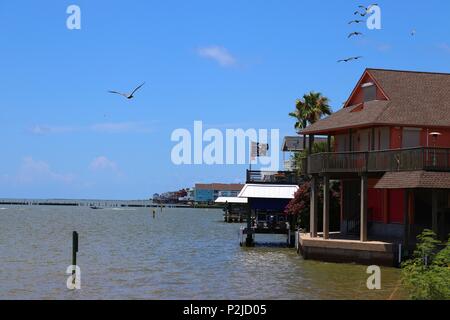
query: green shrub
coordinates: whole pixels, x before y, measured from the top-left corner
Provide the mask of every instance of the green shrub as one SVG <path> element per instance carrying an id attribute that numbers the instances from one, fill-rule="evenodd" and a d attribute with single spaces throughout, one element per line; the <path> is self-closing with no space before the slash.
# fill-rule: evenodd
<path id="1" fill-rule="evenodd" d="M 438 241 L 435 233 L 430 230 L 425 230 L 422 234 L 418 236 L 418 243 L 412 258 L 402 264 L 402 281 L 409 292 L 412 299 L 419 300 L 450 300 L 450 240 L 445 244 Z"/>

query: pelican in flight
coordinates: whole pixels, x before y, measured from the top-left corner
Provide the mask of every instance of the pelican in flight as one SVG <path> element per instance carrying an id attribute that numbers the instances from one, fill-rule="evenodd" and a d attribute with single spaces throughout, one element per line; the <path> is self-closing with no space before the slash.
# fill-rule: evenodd
<path id="1" fill-rule="evenodd" d="M 134 94 L 143 86 L 144 86 L 145 82 L 143 83 L 137 87 L 130 93 L 123 93 L 115 91 L 107 91 L 110 93 L 114 94 L 118 94 L 124 97 L 129 100 L 134 98 Z"/>

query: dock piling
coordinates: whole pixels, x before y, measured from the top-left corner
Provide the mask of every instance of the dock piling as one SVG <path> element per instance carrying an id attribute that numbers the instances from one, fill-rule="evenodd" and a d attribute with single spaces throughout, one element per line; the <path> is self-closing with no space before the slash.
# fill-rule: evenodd
<path id="1" fill-rule="evenodd" d="M 78 243 L 78 234 L 75 230 L 73 233 L 73 237 L 72 256 L 72 265 L 75 266 L 77 265 L 77 261 Z M 75 284 L 76 278 L 76 271 L 74 266 L 72 273 L 73 279 L 73 284 Z"/>

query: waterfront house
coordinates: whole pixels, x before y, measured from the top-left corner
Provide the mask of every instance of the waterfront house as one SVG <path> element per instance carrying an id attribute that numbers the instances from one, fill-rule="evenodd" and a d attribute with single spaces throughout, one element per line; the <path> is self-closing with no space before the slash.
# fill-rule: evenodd
<path id="1" fill-rule="evenodd" d="M 214 183 L 209 184 L 195 184 L 195 203 L 213 203 L 220 196 L 232 197 L 236 197 L 243 188 L 243 184 L 230 184 Z"/>
<path id="2" fill-rule="evenodd" d="M 329 144 L 335 151 L 308 155 L 306 173 L 312 179 L 311 188 L 310 232 L 299 237 L 299 249 L 305 258 L 333 261 L 345 261 L 375 264 L 395 265 L 410 251 L 418 234 L 425 228 L 432 229 L 443 240 L 450 232 L 450 74 L 373 69 L 366 69 L 354 88 L 342 109 L 304 129 L 301 133 L 309 136 L 309 147 L 311 151 L 315 135 L 327 135 Z M 329 190 L 330 180 L 339 180 L 341 184 L 341 230 L 329 230 Z M 323 213 L 318 212 L 318 192 L 324 193 Z M 323 226 L 318 226 L 318 214 L 323 216 Z"/>

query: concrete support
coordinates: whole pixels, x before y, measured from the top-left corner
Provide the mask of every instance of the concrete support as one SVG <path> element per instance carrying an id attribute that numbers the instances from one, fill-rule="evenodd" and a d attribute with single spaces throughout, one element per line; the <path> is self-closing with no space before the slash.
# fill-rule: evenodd
<path id="1" fill-rule="evenodd" d="M 432 229 L 434 233 L 436 233 L 437 236 L 439 232 L 438 217 L 438 199 L 439 191 L 434 189 L 432 191 Z"/>
<path id="2" fill-rule="evenodd" d="M 323 190 L 324 194 L 323 199 L 323 238 L 325 239 L 329 239 L 329 232 L 330 202 L 330 183 L 329 178 L 328 176 L 324 176 L 324 183 Z"/>
<path id="3" fill-rule="evenodd" d="M 367 227 L 368 221 L 367 222 L 368 214 L 368 179 L 367 175 L 362 175 L 361 178 L 361 191 L 360 198 L 361 202 L 360 207 L 360 212 L 361 216 L 360 221 L 360 241 L 365 243 L 368 239 Z"/>
<path id="4" fill-rule="evenodd" d="M 312 176 L 311 181 L 310 203 L 310 236 L 313 238 L 317 237 L 318 223 L 318 180 L 317 176 Z"/>

